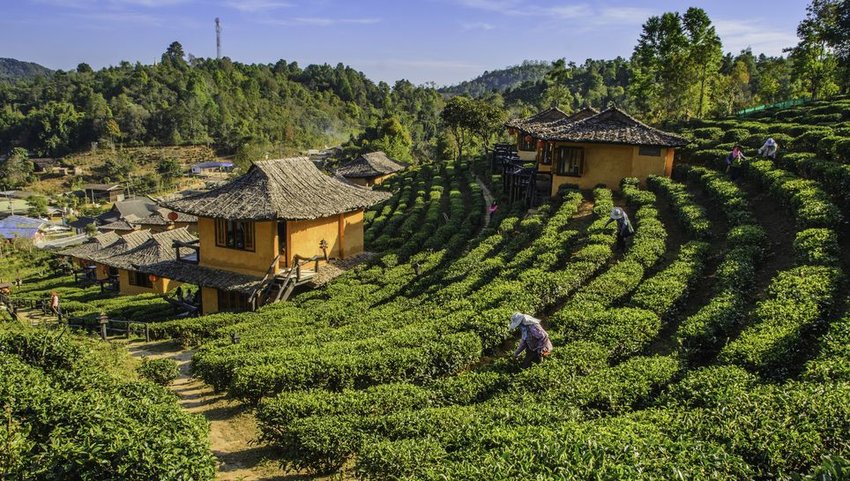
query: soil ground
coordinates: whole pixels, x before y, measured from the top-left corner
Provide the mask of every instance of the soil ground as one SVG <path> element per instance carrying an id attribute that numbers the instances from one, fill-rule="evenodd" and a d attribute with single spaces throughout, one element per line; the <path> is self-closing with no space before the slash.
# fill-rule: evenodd
<path id="1" fill-rule="evenodd" d="M 208 385 L 190 376 L 190 363 L 194 350 L 183 350 L 179 345 L 171 341 L 149 343 L 131 343 L 126 347 L 134 357 L 169 358 L 178 362 L 180 369 L 180 376 L 169 388 L 178 396 L 179 403 L 186 411 L 204 416 L 210 422 L 210 435 L 211 449 L 219 461 L 217 477 L 218 481 L 289 481 L 318 479 L 312 477 L 284 472 L 275 460 L 274 450 L 256 443 L 259 434 L 256 420 L 250 408 L 238 402 L 228 399 L 224 393 L 217 393 Z"/>

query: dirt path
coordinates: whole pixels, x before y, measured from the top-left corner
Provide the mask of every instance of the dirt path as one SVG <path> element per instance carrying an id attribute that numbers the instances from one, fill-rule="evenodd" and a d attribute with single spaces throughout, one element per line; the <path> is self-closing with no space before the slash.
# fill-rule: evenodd
<path id="1" fill-rule="evenodd" d="M 211 449 L 219 461 L 217 480 L 224 481 L 286 481 L 305 480 L 313 478 L 289 474 L 281 470 L 274 458 L 272 449 L 254 444 L 259 434 L 256 421 L 249 408 L 239 403 L 227 399 L 223 393 L 215 393 L 210 386 L 190 376 L 190 362 L 194 351 L 184 349 L 170 341 L 150 343 L 130 343 L 127 348 L 134 357 L 167 358 L 177 361 L 180 367 L 180 377 L 169 387 L 178 395 L 180 405 L 189 412 L 202 415 L 209 421 Z"/>
<path id="2" fill-rule="evenodd" d="M 774 199 L 767 190 L 759 187 L 748 180 L 739 179 L 735 182 L 746 194 L 757 223 L 765 230 L 768 240 L 768 247 L 764 259 L 759 266 L 756 272 L 755 301 L 762 300 L 767 297 L 767 288 L 777 273 L 792 268 L 795 264 L 795 258 L 793 244 L 797 230 L 792 215 Z"/>
<path id="3" fill-rule="evenodd" d="M 479 176 L 476 173 L 475 179 L 482 191 L 485 201 L 485 217 L 484 228 L 488 227 L 491 219 L 491 215 L 489 211 L 489 206 L 493 203 L 494 199 L 492 194 L 489 189 Z"/>

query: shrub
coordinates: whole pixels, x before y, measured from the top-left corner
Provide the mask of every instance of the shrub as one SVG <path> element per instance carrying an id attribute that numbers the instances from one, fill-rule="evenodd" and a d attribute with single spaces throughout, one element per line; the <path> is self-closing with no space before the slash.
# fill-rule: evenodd
<path id="1" fill-rule="evenodd" d="M 165 358 L 152 360 L 144 357 L 140 366 L 137 369 L 138 374 L 143 378 L 162 386 L 167 386 L 173 382 L 179 375 L 179 369 L 178 364 L 175 360 Z"/>
<path id="2" fill-rule="evenodd" d="M 804 230 L 797 233 L 794 243 L 794 248 L 798 264 L 816 264 L 828 266 L 833 266 L 839 264 L 839 251 L 838 238 L 834 230 L 823 228 L 813 228 Z"/>

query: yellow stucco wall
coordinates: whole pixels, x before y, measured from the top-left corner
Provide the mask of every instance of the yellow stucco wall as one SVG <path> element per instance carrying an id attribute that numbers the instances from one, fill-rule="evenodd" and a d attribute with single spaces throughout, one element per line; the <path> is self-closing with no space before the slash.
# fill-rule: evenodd
<path id="1" fill-rule="evenodd" d="M 348 257 L 360 254 L 364 251 L 364 215 L 362 210 L 348 213 L 343 215 L 344 230 L 343 241 L 343 247 L 344 257 Z"/>
<path id="2" fill-rule="evenodd" d="M 369 179 L 363 178 L 348 178 L 347 180 L 352 183 L 356 185 L 364 186 L 369 186 Z"/>
<path id="3" fill-rule="evenodd" d="M 305 257 L 310 257 L 324 254 L 319 244 L 323 240 L 328 242 L 328 257 L 339 257 L 340 248 L 338 216 L 310 220 L 287 221 L 287 231 L 289 238 L 287 255 L 291 266 L 295 254 Z"/>
<path id="4" fill-rule="evenodd" d="M 661 156 L 653 157 L 639 155 L 639 147 L 633 146 L 597 144 L 556 143 L 556 147 L 563 146 L 580 147 L 584 148 L 584 171 L 580 177 L 563 176 L 553 175 L 552 190 L 552 195 L 556 194 L 561 185 L 572 184 L 577 185 L 582 189 L 591 189 L 599 184 L 603 184 L 612 189 L 618 189 L 620 181 L 625 177 L 637 177 L 644 182 L 649 174 L 660 175 L 665 175 L 668 158 L 671 158 L 673 149 L 661 149 Z M 549 171 L 543 169 L 539 167 L 539 171 Z M 556 163 L 553 161 L 553 172 Z"/>
<path id="5" fill-rule="evenodd" d="M 108 279 L 109 275 L 109 266 L 99 263 L 95 263 L 96 267 L 95 271 L 97 280 L 104 280 Z"/>
<path id="6" fill-rule="evenodd" d="M 247 251 L 216 246 L 215 229 L 215 221 L 211 218 L 199 218 L 198 225 L 198 230 L 200 241 L 200 265 L 261 277 L 265 275 L 273 259 L 278 255 L 277 228 L 277 223 L 273 221 L 254 223 L 255 229 L 254 235 L 255 251 Z"/>
<path id="7" fill-rule="evenodd" d="M 395 173 L 391 173 L 385 175 L 376 177 L 372 179 L 371 178 L 370 185 L 380 185 L 385 181 L 391 177 L 395 175 Z"/>
<path id="8" fill-rule="evenodd" d="M 182 283 L 169 279 L 160 277 L 157 281 L 153 282 L 153 288 L 131 285 L 130 282 L 130 271 L 123 269 L 119 269 L 119 291 L 120 295 L 133 295 L 154 293 L 163 294 L 179 286 Z"/>
<path id="9" fill-rule="evenodd" d="M 206 315 L 218 312 L 218 293 L 217 289 L 208 287 L 203 287 L 201 291 L 202 307 L 202 314 Z"/>

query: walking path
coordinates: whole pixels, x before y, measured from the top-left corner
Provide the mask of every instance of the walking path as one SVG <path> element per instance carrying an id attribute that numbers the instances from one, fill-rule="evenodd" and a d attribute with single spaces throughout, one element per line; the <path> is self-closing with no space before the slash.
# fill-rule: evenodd
<path id="1" fill-rule="evenodd" d="M 475 179 L 482 191 L 482 193 L 485 199 L 485 219 L 484 228 L 488 227 L 491 219 L 491 215 L 489 211 L 489 206 L 494 202 L 494 197 L 486 185 L 476 173 Z"/>
<path id="2" fill-rule="evenodd" d="M 150 343 L 132 343 L 127 346 L 130 353 L 135 357 L 168 358 L 178 362 L 180 369 L 180 376 L 169 388 L 179 397 L 179 403 L 186 411 L 204 416 L 210 422 L 210 436 L 211 448 L 219 462 L 216 480 L 221 481 L 291 481 L 312 478 L 284 473 L 274 459 L 273 449 L 255 443 L 259 434 L 255 418 L 249 407 L 227 398 L 225 394 L 214 392 L 211 386 L 190 376 L 190 365 L 194 350 L 184 350 L 172 341 Z"/>

